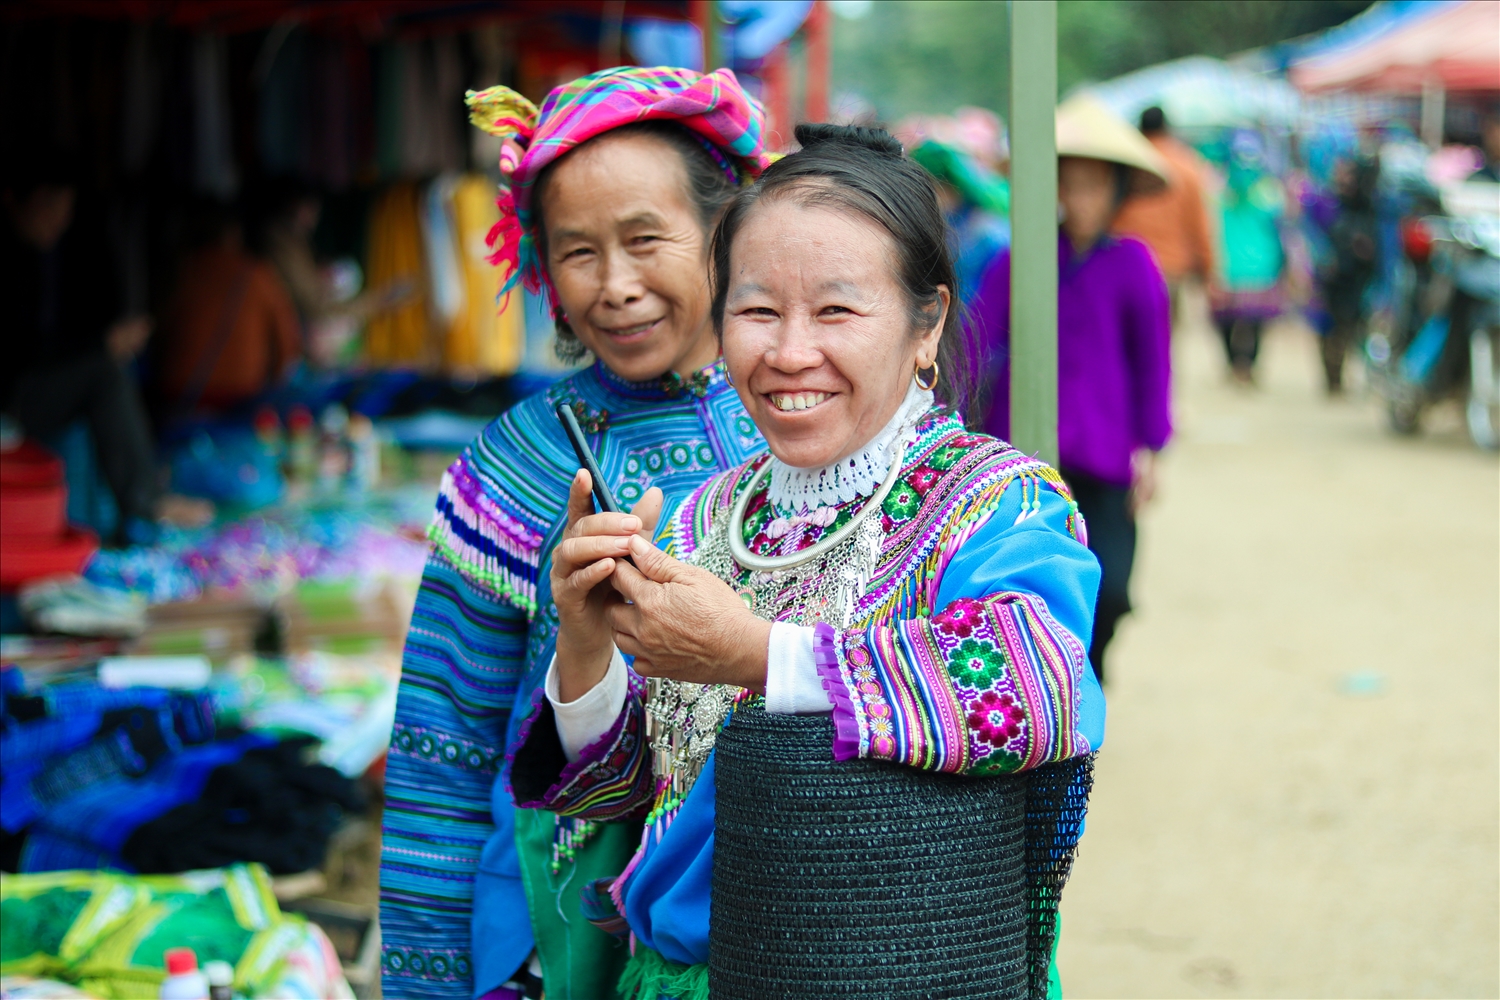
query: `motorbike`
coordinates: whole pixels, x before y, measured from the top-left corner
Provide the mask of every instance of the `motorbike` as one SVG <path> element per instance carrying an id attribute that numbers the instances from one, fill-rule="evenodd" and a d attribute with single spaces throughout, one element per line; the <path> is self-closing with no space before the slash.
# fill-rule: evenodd
<path id="1" fill-rule="evenodd" d="M 1424 412 L 1440 402 L 1456 398 L 1462 403 L 1470 436 L 1480 448 L 1500 449 L 1500 183 L 1468 182 L 1444 190 L 1440 196 L 1441 213 L 1410 217 L 1401 224 L 1403 258 L 1397 272 L 1391 306 L 1366 339 L 1365 354 L 1375 389 L 1385 399 L 1389 424 L 1396 433 L 1418 434 Z"/>

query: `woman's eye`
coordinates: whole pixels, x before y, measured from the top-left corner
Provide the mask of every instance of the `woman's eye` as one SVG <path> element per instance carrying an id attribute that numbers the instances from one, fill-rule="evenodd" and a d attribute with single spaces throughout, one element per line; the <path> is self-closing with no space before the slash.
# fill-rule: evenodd
<path id="1" fill-rule="evenodd" d="M 835 305 L 824 306 L 819 312 L 819 315 L 828 316 L 848 314 L 852 311 L 846 307 Z"/>
<path id="2" fill-rule="evenodd" d="M 634 246 L 646 245 L 658 241 L 661 237 L 654 235 L 645 235 L 633 237 L 630 243 Z"/>
<path id="3" fill-rule="evenodd" d="M 739 315 L 758 318 L 771 318 L 776 315 L 773 309 L 766 307 L 751 307 L 741 311 Z"/>
<path id="4" fill-rule="evenodd" d="M 592 249 L 585 247 L 578 247 L 564 252 L 561 259 L 564 260 L 572 260 L 579 259 L 584 256 L 592 254 Z"/>

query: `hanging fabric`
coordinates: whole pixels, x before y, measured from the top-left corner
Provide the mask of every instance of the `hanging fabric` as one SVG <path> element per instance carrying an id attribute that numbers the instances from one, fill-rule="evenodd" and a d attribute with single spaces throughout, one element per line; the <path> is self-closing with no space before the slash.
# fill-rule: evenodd
<path id="1" fill-rule="evenodd" d="M 502 273 L 488 262 L 489 251 L 484 238 L 499 218 L 493 197 L 493 181 L 479 174 L 468 174 L 457 180 L 452 191 L 452 212 L 463 277 L 464 302 L 449 338 L 454 365 L 462 348 L 472 359 L 468 363 L 491 375 L 512 375 L 520 366 L 525 345 L 525 303 L 519 287 L 506 300 L 496 301 Z"/>
<path id="2" fill-rule="evenodd" d="M 451 198 L 457 179 L 453 174 L 443 174 L 432 180 L 423 190 L 421 224 L 431 292 L 431 313 L 442 331 L 452 331 L 464 303 L 464 277 L 459 264 L 457 243 L 451 213 Z M 451 336 L 445 339 L 444 361 L 451 364 L 450 354 Z"/>
<path id="3" fill-rule="evenodd" d="M 437 352 L 431 350 L 426 288 L 427 281 L 416 185 L 402 181 L 392 186 L 377 199 L 370 220 L 366 271 L 369 287 L 380 288 L 394 282 L 414 288 L 418 293 L 403 304 L 370 320 L 366 329 L 365 347 L 368 360 L 377 365 L 430 367 L 437 359 Z"/>

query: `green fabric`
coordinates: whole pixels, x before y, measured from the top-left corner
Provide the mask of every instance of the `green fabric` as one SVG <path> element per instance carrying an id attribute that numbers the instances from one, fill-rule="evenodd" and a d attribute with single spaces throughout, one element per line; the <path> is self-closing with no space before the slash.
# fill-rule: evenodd
<path id="1" fill-rule="evenodd" d="M 927 139 L 912 150 L 910 156 L 936 179 L 953 187 L 968 204 L 978 207 L 1000 217 L 1008 216 L 1010 201 L 1009 183 L 1005 178 L 997 176 L 969 156 L 947 144 L 936 140 Z"/>
<path id="2" fill-rule="evenodd" d="M 709 982 L 707 963 L 687 966 L 670 961 L 652 949 L 638 944 L 635 953 L 630 959 L 620 980 L 619 988 L 626 1000 L 658 1000 L 663 997 L 679 1000 L 709 1000 Z"/>
<path id="3" fill-rule="evenodd" d="M 167 876 L 128 876 L 102 872 L 62 872 L 4 876 L 0 881 L 0 973 L 48 976 L 81 985 L 89 994 L 119 1000 L 147 1000 L 156 996 L 164 974 L 163 952 L 169 947 L 192 946 L 200 963 L 218 959 L 234 964 L 236 989 L 250 996 L 275 995 L 286 955 L 305 938 L 303 918 L 280 913 L 268 875 L 260 865 L 237 865 L 229 868 Z"/>
<path id="4" fill-rule="evenodd" d="M 599 832 L 578 849 L 572 864 L 565 862 L 556 876 L 549 870 L 555 824 L 552 812 L 518 808 L 515 812 L 516 838 L 521 871 L 548 1000 L 603 1000 L 616 997 L 616 985 L 629 955 L 625 943 L 590 924 L 580 910 L 580 891 L 595 879 L 612 877 L 620 873 L 639 844 L 640 826 L 632 823 L 602 823 Z"/>
<path id="5" fill-rule="evenodd" d="M 1283 268 L 1284 260 L 1279 225 L 1284 208 L 1279 188 L 1273 178 L 1263 178 L 1240 190 L 1229 189 L 1225 192 L 1221 207 L 1220 245 L 1223 286 L 1230 291 L 1263 291 L 1275 285 Z"/>
<path id="6" fill-rule="evenodd" d="M 93 890 L 58 886 L 50 888 L 27 899 L 8 897 L 0 901 L 0 973 L 33 975 L 48 974 L 66 967 L 58 958 L 63 939 L 76 918 L 93 895 Z"/>
<path id="7" fill-rule="evenodd" d="M 1060 937 L 1060 926 L 1061 922 L 1060 913 L 1054 916 L 1054 932 L 1051 953 L 1049 959 L 1048 984 L 1046 996 L 1048 1000 L 1063 1000 L 1063 993 L 1056 961 L 1056 955 Z"/>

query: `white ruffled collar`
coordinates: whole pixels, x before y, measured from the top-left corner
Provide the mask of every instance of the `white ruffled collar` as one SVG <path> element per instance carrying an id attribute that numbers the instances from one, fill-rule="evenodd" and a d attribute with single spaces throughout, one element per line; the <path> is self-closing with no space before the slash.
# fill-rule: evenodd
<path id="1" fill-rule="evenodd" d="M 872 495 L 889 473 L 897 443 L 912 437 L 915 426 L 934 404 L 933 392 L 919 388 L 913 380 L 902 403 L 885 427 L 858 451 L 840 461 L 824 467 L 807 469 L 788 466 L 773 457 L 767 496 L 779 513 L 794 515 L 810 513 Z"/>

